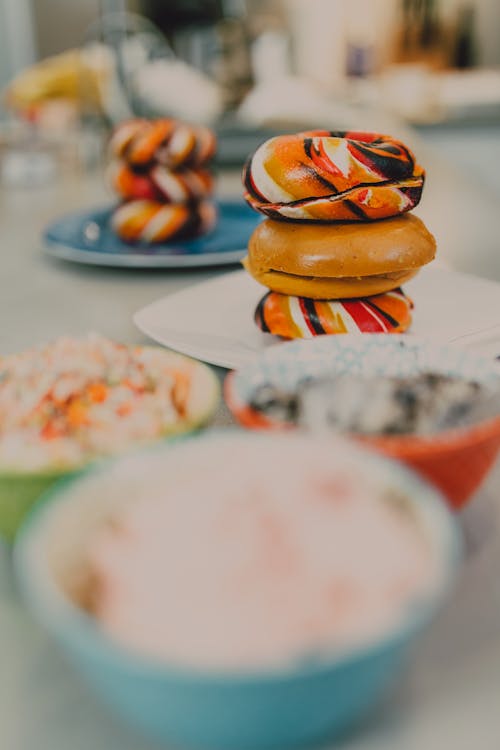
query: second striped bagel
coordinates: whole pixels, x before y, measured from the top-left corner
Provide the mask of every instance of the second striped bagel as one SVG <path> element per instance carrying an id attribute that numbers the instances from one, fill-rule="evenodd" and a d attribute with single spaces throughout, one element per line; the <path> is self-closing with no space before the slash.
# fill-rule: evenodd
<path id="1" fill-rule="evenodd" d="M 124 161 L 115 161 L 108 168 L 108 180 L 115 193 L 125 200 L 144 199 L 162 201 L 166 203 L 187 203 L 209 197 L 213 193 L 214 183 L 213 177 L 209 171 L 204 169 L 184 169 L 174 172 L 164 166 L 156 165 L 144 171 L 137 171 L 133 169 Z"/>

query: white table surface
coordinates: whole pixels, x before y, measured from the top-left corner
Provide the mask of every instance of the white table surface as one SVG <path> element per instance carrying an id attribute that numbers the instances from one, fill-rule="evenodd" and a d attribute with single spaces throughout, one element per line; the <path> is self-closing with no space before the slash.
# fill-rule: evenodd
<path id="1" fill-rule="evenodd" d="M 462 518 L 467 536 L 467 557 L 461 581 L 453 599 L 416 650 L 414 659 L 394 694 L 366 725 L 336 746 L 346 750 L 496 750 L 500 745 L 500 473 L 497 467 L 488 484 Z M 78 334 L 91 330 L 128 342 L 140 342 L 142 338 L 131 322 L 132 313 L 152 300 L 219 272 L 132 271 L 90 268 L 47 259 L 41 254 L 40 231 L 51 219 L 68 211 L 98 205 L 109 198 L 99 177 L 72 177 L 36 190 L 0 190 L 0 353 L 19 350 L 64 333 Z M 0 548 L 0 750 L 153 750 L 153 746 L 117 722 L 101 707 L 45 635 L 30 620 L 17 599 L 12 580 L 7 550 Z M 441 258 L 454 267 L 500 281 L 500 206 L 497 199 L 422 147 L 421 158 L 428 167 L 428 183 L 419 213 L 437 236 Z M 235 194 L 240 188 L 237 174 L 220 180 L 221 194 Z M 229 420 L 223 408 L 216 417 L 219 424 Z"/>

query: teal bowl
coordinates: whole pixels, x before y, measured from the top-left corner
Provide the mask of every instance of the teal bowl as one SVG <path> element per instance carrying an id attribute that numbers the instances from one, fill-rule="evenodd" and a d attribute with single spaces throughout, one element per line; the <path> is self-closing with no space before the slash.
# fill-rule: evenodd
<path id="1" fill-rule="evenodd" d="M 227 672 L 203 671 L 158 663 L 119 646 L 100 629 L 96 621 L 72 602 L 56 572 L 64 569 L 66 562 L 61 544 L 61 511 L 70 507 L 73 489 L 100 472 L 105 475 L 111 469 L 109 464 L 92 470 L 82 477 L 65 481 L 49 491 L 30 516 L 18 536 L 14 550 L 14 567 L 26 602 L 36 619 L 50 631 L 74 665 L 105 703 L 125 720 L 146 734 L 162 742 L 189 748 L 210 748 L 238 750 L 264 748 L 283 748 L 311 743 L 342 733 L 373 708 L 396 678 L 408 655 L 409 649 L 447 597 L 454 581 L 461 555 L 461 539 L 457 524 L 447 508 L 440 494 L 403 467 L 383 457 L 353 446 L 364 471 L 384 471 L 391 479 L 391 486 L 408 496 L 411 510 L 423 525 L 438 560 L 436 578 L 429 593 L 406 612 L 396 626 L 377 640 L 337 655 L 291 663 L 285 667 L 261 672 Z M 252 441 L 301 440 L 296 436 L 270 436 L 230 431 L 230 440 L 245 441 L 251 450 Z M 180 443 L 219 439 L 227 440 L 226 433 L 181 439 Z M 73 528 L 62 543 L 68 550 L 72 545 L 71 534 L 82 527 L 73 519 Z M 169 446 L 169 455 L 174 457 L 175 447 Z M 115 467 L 126 466 L 114 460 Z"/>

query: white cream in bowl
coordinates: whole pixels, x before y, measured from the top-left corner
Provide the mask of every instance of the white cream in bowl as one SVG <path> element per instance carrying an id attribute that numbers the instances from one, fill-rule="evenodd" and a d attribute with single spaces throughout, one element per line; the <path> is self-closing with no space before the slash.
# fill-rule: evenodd
<path id="1" fill-rule="evenodd" d="M 435 507 L 412 501 L 413 479 L 403 470 L 342 440 L 288 435 L 252 435 L 232 432 L 182 441 L 175 445 L 117 461 L 110 467 L 88 475 L 68 489 L 50 521 L 44 543 L 56 581 L 75 602 L 91 611 L 102 630 L 116 643 L 161 663 L 216 670 L 257 670 L 278 668 L 301 659 L 327 657 L 365 645 L 389 635 L 432 599 L 445 574 L 440 539 L 446 524 L 436 524 Z"/>

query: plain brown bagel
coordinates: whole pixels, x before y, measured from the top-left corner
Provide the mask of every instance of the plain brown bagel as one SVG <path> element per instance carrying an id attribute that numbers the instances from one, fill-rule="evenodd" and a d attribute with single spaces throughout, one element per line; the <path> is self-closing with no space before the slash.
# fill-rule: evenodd
<path id="1" fill-rule="evenodd" d="M 430 262 L 435 256 L 436 240 L 417 216 L 407 214 L 402 216 L 362 225 L 347 223 L 333 225 L 317 223 L 301 224 L 268 219 L 258 226 L 249 241 L 248 255 L 244 262 L 245 267 L 255 279 L 273 291 L 299 296 L 329 299 L 379 294 L 398 287 L 414 276 L 420 267 Z"/>

